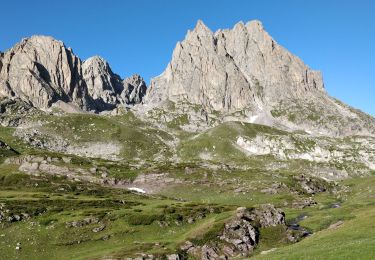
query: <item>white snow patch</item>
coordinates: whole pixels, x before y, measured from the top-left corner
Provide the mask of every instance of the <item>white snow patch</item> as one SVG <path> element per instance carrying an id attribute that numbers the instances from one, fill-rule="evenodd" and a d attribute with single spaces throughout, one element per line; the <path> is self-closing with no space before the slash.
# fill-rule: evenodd
<path id="1" fill-rule="evenodd" d="M 252 123 L 254 123 L 258 117 L 258 115 L 253 115 L 255 116 L 250 116 L 249 122 Z"/>
<path id="2" fill-rule="evenodd" d="M 140 188 L 135 187 L 132 187 L 128 188 L 128 190 L 133 191 L 135 191 L 139 193 L 146 193 L 146 191 Z"/>

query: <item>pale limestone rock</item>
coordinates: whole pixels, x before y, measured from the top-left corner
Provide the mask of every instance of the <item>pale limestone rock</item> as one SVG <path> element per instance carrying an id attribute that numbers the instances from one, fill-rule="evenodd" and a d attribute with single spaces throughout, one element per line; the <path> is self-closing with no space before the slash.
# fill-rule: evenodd
<path id="1" fill-rule="evenodd" d="M 163 74 L 152 80 L 150 90 L 146 102 L 154 104 L 168 99 L 173 101 L 186 100 L 194 104 L 198 104 L 211 109 L 225 112 L 239 110 L 246 108 L 261 109 L 265 104 L 276 103 L 286 97 L 291 98 L 300 98 L 319 93 L 325 93 L 321 74 L 310 69 L 299 59 L 277 44 L 263 28 L 259 21 L 252 21 L 246 24 L 239 23 L 231 30 L 219 30 L 214 33 L 199 20 L 193 31 L 189 31 L 185 39 L 177 44 L 171 60 Z"/>
<path id="2" fill-rule="evenodd" d="M 106 110 L 111 110 L 121 105 L 133 105 L 141 102 L 146 91 L 146 84 L 138 74 L 122 81 L 120 77 L 113 73 L 109 65 L 103 58 L 96 56 L 90 58 L 83 63 L 73 52 L 70 48 L 66 48 L 62 42 L 47 36 L 33 36 L 23 40 L 4 53 L 0 53 L 0 98 L 4 97 L 14 99 L 18 98 L 30 105 L 43 110 L 50 108 L 54 104 L 60 102 L 57 107 L 67 112 L 83 110 L 100 112 Z M 68 104 L 64 106 L 61 102 Z"/>
<path id="3" fill-rule="evenodd" d="M 119 105 L 134 105 L 142 102 L 143 97 L 146 93 L 147 87 L 145 82 L 141 76 L 137 74 L 135 74 L 123 80 L 116 74 L 113 73 L 108 63 L 102 58 L 98 56 L 94 56 L 85 61 L 82 66 L 83 76 L 87 86 L 89 94 L 95 104 L 95 107 L 102 108 L 98 110 L 109 110 L 114 108 Z"/>
<path id="4" fill-rule="evenodd" d="M 80 107 L 88 109 L 88 101 L 87 90 L 84 85 L 80 76 L 81 70 L 81 62 L 79 58 L 73 54 L 72 50 L 65 47 L 63 43 L 47 36 L 33 36 L 23 40 L 5 53 L 1 63 L 3 64 L 0 74 L 0 96 L 11 97 L 17 97 L 29 104 L 42 109 L 48 108 L 51 104 L 58 100 L 66 102 L 72 102 Z"/>
<path id="5" fill-rule="evenodd" d="M 113 73 L 108 63 L 102 58 L 98 56 L 95 56 L 88 59 L 83 63 L 82 68 L 83 78 L 85 81 L 87 86 L 88 92 L 96 106 L 102 108 L 101 110 L 113 109 L 117 104 L 121 103 L 118 94 L 123 90 L 123 86 L 121 82 L 121 78 L 117 75 Z"/>
<path id="6" fill-rule="evenodd" d="M 146 84 L 144 80 L 140 75 L 136 74 L 133 75 L 123 80 L 122 85 L 123 83 L 123 90 L 121 94 L 121 98 L 123 103 L 131 105 L 137 104 L 142 102 L 143 98 L 146 94 L 147 88 Z"/>
<path id="7" fill-rule="evenodd" d="M 268 125 L 290 131 L 301 130 L 308 131 L 316 135 L 342 136 L 353 135 L 375 135 L 375 119 L 371 116 L 350 107 L 328 96 L 325 90 L 321 72 L 310 69 L 303 61 L 279 45 L 264 29 L 260 21 L 251 21 L 245 24 L 241 22 L 235 25 L 233 29 L 220 30 L 213 32 L 199 20 L 194 30 L 188 32 L 184 40 L 177 43 L 170 62 L 164 72 L 159 76 L 151 80 L 150 88 L 145 98 L 146 110 L 163 107 L 169 100 L 177 104 L 188 103 L 201 106 L 203 110 L 214 115 L 213 110 L 219 111 L 225 119 L 236 120 Z M 233 115 L 240 111 L 243 115 Z"/>
<path id="8" fill-rule="evenodd" d="M 2 68 L 2 63 L 3 55 L 4 55 L 1 51 L 0 54 L 0 72 Z"/>

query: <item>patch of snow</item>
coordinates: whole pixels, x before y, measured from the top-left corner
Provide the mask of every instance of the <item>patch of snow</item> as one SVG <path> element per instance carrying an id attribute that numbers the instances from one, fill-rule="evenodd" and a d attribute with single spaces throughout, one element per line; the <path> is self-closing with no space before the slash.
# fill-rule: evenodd
<path id="1" fill-rule="evenodd" d="M 250 123 L 254 123 L 258 117 L 258 115 L 253 115 L 255 116 L 251 116 L 249 120 Z"/>
<path id="2" fill-rule="evenodd" d="M 140 188 L 135 187 L 132 187 L 128 188 L 128 190 L 133 191 L 135 191 L 139 193 L 146 193 L 146 191 Z"/>

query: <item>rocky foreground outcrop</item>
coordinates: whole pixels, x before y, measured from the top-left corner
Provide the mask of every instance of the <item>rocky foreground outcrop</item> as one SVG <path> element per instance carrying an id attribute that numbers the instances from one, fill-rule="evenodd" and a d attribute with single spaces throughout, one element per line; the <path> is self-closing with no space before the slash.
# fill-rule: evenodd
<path id="1" fill-rule="evenodd" d="M 236 215 L 224 225 L 223 229 L 218 236 L 202 245 L 196 245 L 192 242 L 188 241 L 181 246 L 181 250 L 194 259 L 202 259 L 206 260 L 219 259 L 224 259 L 248 256 L 252 253 L 259 243 L 260 239 L 260 229 L 279 226 L 284 227 L 285 241 L 292 241 L 294 242 L 306 234 L 304 230 L 291 230 L 286 225 L 284 212 L 270 204 L 265 204 L 255 209 L 250 209 L 242 207 L 237 209 Z M 184 259 L 184 256 L 175 255 L 175 259 Z"/>
<path id="2" fill-rule="evenodd" d="M 0 161 L 2 157 L 5 157 L 14 155 L 18 155 L 18 152 L 11 147 L 6 143 L 0 140 Z"/>
<path id="3" fill-rule="evenodd" d="M 130 96 L 125 93 L 129 93 L 129 85 L 123 83 L 121 78 L 112 72 L 107 62 L 102 58 L 95 56 L 82 63 L 78 56 L 74 54 L 71 48 L 66 48 L 62 42 L 46 36 L 34 36 L 24 39 L 6 52 L 0 55 L 0 97 L 4 97 L 13 99 L 17 98 L 30 105 L 43 110 L 48 108 L 58 101 L 69 103 L 83 110 L 100 112 L 100 111 L 113 109 L 119 105 L 135 104 L 141 102 L 145 91 L 145 85 L 143 79 L 140 79 L 141 84 L 132 87 L 132 92 L 137 93 Z M 128 96 L 124 99 L 120 96 Z M 125 83 L 132 80 L 128 79 Z"/>

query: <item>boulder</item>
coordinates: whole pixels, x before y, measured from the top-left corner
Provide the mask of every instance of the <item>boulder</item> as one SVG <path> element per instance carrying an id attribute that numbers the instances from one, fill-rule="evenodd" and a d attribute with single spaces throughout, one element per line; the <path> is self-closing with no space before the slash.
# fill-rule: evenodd
<path id="1" fill-rule="evenodd" d="M 216 248 L 212 247 L 208 245 L 204 245 L 201 250 L 201 259 L 204 260 L 210 260 L 219 259 L 219 256 Z"/>
<path id="2" fill-rule="evenodd" d="M 240 218 L 236 218 L 225 224 L 225 227 L 222 235 L 220 239 L 225 241 L 230 244 L 234 247 L 236 251 L 241 252 L 247 254 L 250 252 L 252 252 L 258 241 L 258 233 L 257 231 L 248 220 Z"/>
<path id="3" fill-rule="evenodd" d="M 206 242 L 203 246 L 197 246 L 188 241 L 180 247 L 181 250 L 194 257 L 204 259 L 226 259 L 229 257 L 242 257 L 250 255 L 258 244 L 259 242 L 259 228 L 264 228 L 279 225 L 283 225 L 287 231 L 287 228 L 285 222 L 285 213 L 270 204 L 264 204 L 255 209 L 251 209 L 243 207 L 238 208 L 234 217 L 224 224 L 223 230 L 222 230 L 215 240 Z M 299 239 L 302 235 L 302 231 L 291 230 L 288 234 L 291 238 Z"/>

